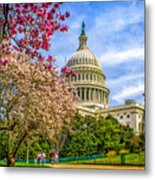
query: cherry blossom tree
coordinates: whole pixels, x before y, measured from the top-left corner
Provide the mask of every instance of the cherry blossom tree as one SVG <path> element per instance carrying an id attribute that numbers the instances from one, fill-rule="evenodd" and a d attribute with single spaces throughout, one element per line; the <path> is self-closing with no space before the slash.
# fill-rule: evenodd
<path id="1" fill-rule="evenodd" d="M 64 21 L 70 16 L 70 12 L 66 12 L 63 14 L 61 13 L 60 8 L 62 4 L 61 2 L 54 3 L 50 2 L 52 3 L 31 3 L 9 4 L 0 4 L 0 9 L 2 20 L 1 18 L 0 24 L 2 28 L 2 34 L 3 38 L 11 38 L 15 50 L 24 52 L 29 58 L 33 59 L 37 58 L 36 59 L 44 62 L 45 58 L 41 53 L 40 50 L 50 51 L 49 50 L 51 45 L 50 41 L 55 32 L 59 30 L 59 31 L 64 32 L 68 31 L 68 27 L 64 24 Z M 50 63 L 53 59 L 51 55 L 50 54 L 47 58 L 47 59 Z"/>
<path id="2" fill-rule="evenodd" d="M 46 133 L 53 134 L 50 132 L 56 132 L 61 128 L 64 121 L 69 121 L 76 110 L 73 105 L 77 98 L 75 89 L 67 84 L 65 81 L 65 74 L 59 77 L 57 70 L 53 68 L 49 68 L 46 62 L 36 61 L 30 63 L 29 57 L 24 54 L 20 52 L 16 53 L 13 49 L 10 42 L 3 40 L 0 47 L 2 50 L 7 47 L 8 54 L 1 54 L 0 61 L 0 124 L 0 130 L 7 131 L 8 133 L 8 166 L 13 166 L 15 161 L 16 156 L 21 145 L 27 137 L 32 135 L 37 132 L 38 133 Z"/>
<path id="3" fill-rule="evenodd" d="M 8 132 L 8 156 L 7 160 L 8 166 L 13 166 L 20 147 L 26 138 L 36 134 L 44 133 L 49 134 L 49 136 L 53 135 L 61 129 L 64 121 L 69 121 L 76 110 L 72 104 L 77 100 L 75 89 L 67 84 L 65 81 L 65 76 L 71 75 L 75 76 L 74 72 L 66 67 L 61 68 L 61 77 L 54 65 L 55 58 L 51 54 L 50 50 L 52 37 L 56 31 L 65 32 L 69 29 L 63 22 L 70 16 L 69 12 L 61 13 L 60 8 L 63 3 L 57 2 L 59 3 L 40 3 L 6 4 L 0 4 L 0 75 L 0 130 Z M 43 51 L 45 51 L 47 55 L 43 57 Z"/>

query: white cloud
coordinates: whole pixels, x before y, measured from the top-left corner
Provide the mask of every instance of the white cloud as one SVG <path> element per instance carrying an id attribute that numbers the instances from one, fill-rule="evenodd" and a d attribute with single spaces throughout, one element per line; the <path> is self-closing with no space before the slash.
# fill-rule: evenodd
<path id="1" fill-rule="evenodd" d="M 130 5 L 126 6 L 115 6 L 111 8 L 107 6 L 99 15 L 94 17 L 94 21 L 93 25 L 89 31 L 88 32 L 89 37 L 91 37 L 89 41 L 90 43 L 90 48 L 96 52 L 99 57 L 104 53 L 111 51 L 115 51 L 127 49 L 143 47 L 144 37 L 144 30 L 143 26 L 144 18 L 144 12 L 143 8 L 137 5 L 132 5 L 132 2 Z"/>
<path id="2" fill-rule="evenodd" d="M 143 11 L 136 6 L 132 5 L 124 7 L 120 6 L 118 6 L 110 9 L 108 8 L 107 7 L 106 11 L 101 14 L 99 15 L 101 16 L 97 16 L 95 20 L 95 27 L 96 29 L 100 29 L 101 30 L 97 32 L 99 33 L 99 32 L 103 35 L 102 33 L 104 32 L 105 36 L 107 34 L 111 34 L 111 33 L 120 31 L 126 28 L 127 26 L 134 25 L 143 21 L 144 15 L 144 11 Z"/>
<path id="3" fill-rule="evenodd" d="M 124 51 L 115 52 L 111 51 L 110 53 L 110 51 L 100 56 L 102 57 L 99 58 L 101 63 L 104 63 L 104 65 L 109 66 L 110 66 L 126 62 L 136 60 L 134 59 L 140 60 L 144 60 L 144 49 L 142 48 L 138 48 L 136 49 L 132 49 Z"/>
<path id="4" fill-rule="evenodd" d="M 117 94 L 112 97 L 112 100 L 114 100 L 120 103 L 124 101 L 126 98 L 133 97 L 139 94 L 142 94 L 144 91 L 144 84 L 140 84 L 138 85 L 135 87 L 136 86 L 131 86 L 127 88 L 125 88 Z"/>
<path id="5" fill-rule="evenodd" d="M 143 79 L 144 77 L 144 73 L 137 73 L 139 74 L 134 74 L 118 77 L 120 78 L 115 79 L 111 79 L 107 81 L 107 84 L 110 86 L 115 86 L 119 87 L 120 86 L 121 88 L 122 84 L 126 83 L 129 84 L 129 82 L 132 83 L 136 81 L 136 83 L 139 79 Z"/>

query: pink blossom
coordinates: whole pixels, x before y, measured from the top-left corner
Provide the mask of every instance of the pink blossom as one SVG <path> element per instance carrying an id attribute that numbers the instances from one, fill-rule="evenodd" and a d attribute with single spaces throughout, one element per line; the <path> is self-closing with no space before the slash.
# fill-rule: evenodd
<path id="1" fill-rule="evenodd" d="M 43 8 L 38 8 L 36 14 L 39 16 L 45 15 L 45 12 Z"/>
<path id="2" fill-rule="evenodd" d="M 20 49 L 16 46 L 15 45 L 13 46 L 15 50 L 19 51 Z"/>
<path id="3" fill-rule="evenodd" d="M 47 67 L 48 70 L 51 70 L 52 69 L 52 65 L 50 64 L 48 64 Z"/>
<path id="4" fill-rule="evenodd" d="M 19 25 L 18 30 L 21 34 L 23 31 L 22 27 L 20 26 Z"/>
<path id="5" fill-rule="evenodd" d="M 44 58 L 40 53 L 38 57 L 40 61 L 44 61 Z"/>
<path id="6" fill-rule="evenodd" d="M 65 15 L 67 19 L 69 16 L 70 18 L 70 13 L 68 12 L 67 11 Z"/>
<path id="7" fill-rule="evenodd" d="M 60 2 L 56 3 L 34 3 L 8 4 L 9 7 L 8 10 L 7 22 L 9 26 L 9 29 L 5 28 L 9 32 L 4 34 L 4 37 L 7 41 L 7 39 L 11 38 L 11 44 L 13 41 L 17 44 L 16 48 L 14 45 L 13 47 L 16 51 L 19 50 L 26 54 L 31 58 L 37 59 L 39 55 L 33 52 L 37 51 L 37 53 L 39 53 L 42 49 L 46 51 L 48 51 L 51 45 L 51 38 L 56 31 L 60 29 L 60 32 L 66 32 L 69 28 L 65 25 L 61 24 L 61 21 L 63 21 L 70 16 L 69 12 L 61 13 L 60 9 L 60 5 L 63 3 Z M 4 18 L 5 19 L 0 21 L 0 26 L 3 26 L 5 22 L 6 14 L 4 15 L 4 11 L 1 9 L 5 9 L 7 7 L 2 4 L 0 8 L 2 11 L 2 13 Z M 11 52 L 5 49 L 6 54 Z M 40 57 L 39 61 L 45 58 Z M 23 34 L 20 37 L 19 33 Z M 17 46 L 21 47 L 18 50 Z"/>
<path id="8" fill-rule="evenodd" d="M 5 20 L 1 19 L 3 20 L 0 19 L 0 26 L 3 26 L 5 24 Z"/>
<path id="9" fill-rule="evenodd" d="M 54 14 L 56 11 L 56 9 L 54 8 L 51 9 L 52 14 Z"/>
<path id="10" fill-rule="evenodd" d="M 22 16 L 18 16 L 18 23 L 22 25 L 24 25 L 24 23 L 26 19 Z"/>
<path id="11" fill-rule="evenodd" d="M 62 73 L 65 73 L 67 71 L 68 67 L 66 66 L 64 66 L 61 70 Z"/>
<path id="12" fill-rule="evenodd" d="M 61 21 L 64 21 L 65 20 L 65 16 L 63 15 L 61 15 L 60 18 Z"/>
<path id="13" fill-rule="evenodd" d="M 19 43 L 21 46 L 25 46 L 26 42 L 26 40 L 22 38 L 19 40 Z"/>
<path id="14" fill-rule="evenodd" d="M 54 59 L 53 60 L 53 56 L 49 55 L 47 61 L 51 63 Z"/>
<path id="15" fill-rule="evenodd" d="M 9 61 L 5 59 L 1 60 L 0 58 L 0 64 L 4 66 L 4 67 L 8 65 Z"/>
<path id="16" fill-rule="evenodd" d="M 18 32 L 16 30 L 12 28 L 10 31 L 10 35 L 13 36 Z"/>
<path id="17" fill-rule="evenodd" d="M 63 32 L 68 31 L 68 27 L 66 25 L 62 25 L 64 26 L 61 26 L 60 31 Z"/>
<path id="18" fill-rule="evenodd" d="M 41 3 L 41 6 L 44 8 L 49 8 L 49 6 L 53 3 Z"/>

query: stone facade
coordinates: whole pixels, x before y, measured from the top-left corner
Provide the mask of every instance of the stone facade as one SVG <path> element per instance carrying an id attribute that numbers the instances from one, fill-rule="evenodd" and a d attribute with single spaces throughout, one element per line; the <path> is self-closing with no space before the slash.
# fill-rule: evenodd
<path id="1" fill-rule="evenodd" d="M 81 34 L 79 38 L 79 46 L 75 53 L 68 59 L 67 66 L 73 70 L 76 74 L 76 77 L 68 77 L 66 80 L 67 82 L 72 84 L 77 88 L 77 92 L 80 99 L 75 105 L 79 113 L 83 115 L 88 115 L 97 117 L 101 116 L 105 117 L 111 115 L 117 119 L 121 123 L 124 125 L 127 125 L 134 129 L 135 134 L 139 134 L 143 131 L 144 123 L 144 106 L 139 104 L 133 100 L 125 100 L 125 104 L 113 107 L 108 107 L 109 101 L 109 95 L 110 91 L 105 83 L 106 77 L 101 68 L 96 57 L 87 46 L 87 42 L 88 38 L 85 33 L 85 25 L 83 22 L 82 26 L 82 30 Z"/>

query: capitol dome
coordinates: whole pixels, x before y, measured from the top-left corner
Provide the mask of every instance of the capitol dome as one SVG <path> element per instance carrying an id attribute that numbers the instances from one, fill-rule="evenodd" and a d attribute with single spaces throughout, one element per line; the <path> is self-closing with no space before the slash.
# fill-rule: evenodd
<path id="1" fill-rule="evenodd" d="M 109 90 L 105 84 L 105 79 L 106 79 L 105 75 L 98 62 L 97 58 L 89 48 L 88 49 L 87 42 L 88 38 L 85 33 L 85 26 L 84 21 L 82 25 L 82 30 L 81 34 L 79 38 L 79 46 L 77 50 L 71 56 L 68 60 L 67 62 L 67 66 L 71 69 L 73 70 L 76 75 L 76 77 L 68 77 L 67 82 L 71 83 L 72 84 L 77 88 L 77 92 L 80 99 L 78 103 L 78 105 L 85 107 L 94 108 L 104 108 L 108 107 L 108 102 Z"/>
<path id="2" fill-rule="evenodd" d="M 79 50 L 74 53 L 73 54 L 70 58 L 68 62 L 68 66 L 83 64 L 90 65 L 99 66 L 98 63 L 96 56 L 88 49 L 82 49 L 80 50 Z"/>

